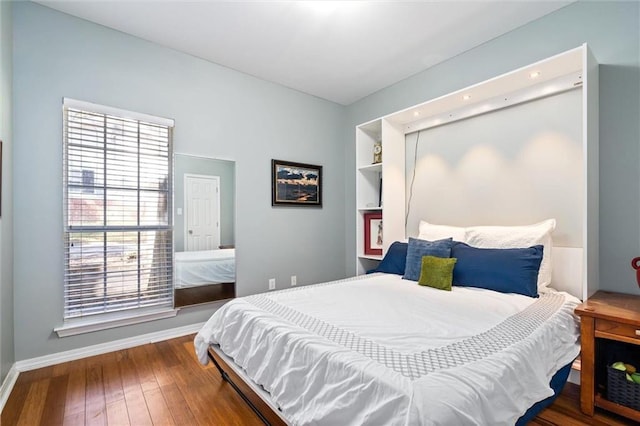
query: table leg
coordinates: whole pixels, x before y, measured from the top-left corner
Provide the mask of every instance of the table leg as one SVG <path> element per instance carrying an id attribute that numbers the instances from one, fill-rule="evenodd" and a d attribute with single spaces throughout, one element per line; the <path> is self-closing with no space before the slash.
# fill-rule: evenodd
<path id="1" fill-rule="evenodd" d="M 595 386 L 594 380 L 595 360 L 595 347 L 594 318 L 586 316 L 581 316 L 581 370 L 580 375 L 581 379 L 580 402 L 582 412 L 587 415 L 593 416 L 594 412 Z"/>

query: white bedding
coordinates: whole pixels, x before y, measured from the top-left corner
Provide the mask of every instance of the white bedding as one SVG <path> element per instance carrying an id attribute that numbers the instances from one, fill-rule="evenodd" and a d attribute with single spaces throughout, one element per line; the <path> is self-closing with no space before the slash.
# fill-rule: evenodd
<path id="1" fill-rule="evenodd" d="M 263 386 L 291 424 L 454 425 L 512 425 L 534 403 L 553 394 L 548 384 L 555 371 L 573 360 L 579 354 L 579 329 L 573 309 L 580 301 L 565 293 L 552 292 L 537 299 L 473 288 L 455 287 L 449 292 L 419 286 L 396 275 L 376 274 L 368 276 L 235 299 L 218 310 L 195 337 L 196 350 L 201 363 L 207 363 L 207 347 L 215 343 L 242 368 L 252 380 Z"/>
<path id="2" fill-rule="evenodd" d="M 215 283 L 220 283 L 235 282 L 235 249 L 219 249 L 217 250 L 194 251 L 178 252 L 175 253 L 176 279 L 175 288 L 179 289 Z"/>

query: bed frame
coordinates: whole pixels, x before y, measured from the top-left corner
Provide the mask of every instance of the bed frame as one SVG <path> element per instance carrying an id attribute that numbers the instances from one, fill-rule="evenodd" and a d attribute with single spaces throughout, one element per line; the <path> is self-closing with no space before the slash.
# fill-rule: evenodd
<path id="1" fill-rule="evenodd" d="M 268 393 L 253 383 L 235 364 L 229 357 L 227 357 L 217 346 L 211 345 L 208 350 L 208 356 L 220 373 L 224 381 L 227 381 L 247 404 L 263 422 L 266 426 L 286 426 L 288 423 L 274 404 L 270 401 Z"/>
<path id="2" fill-rule="evenodd" d="M 272 401 L 269 394 L 261 387 L 253 382 L 233 360 L 223 353 L 217 345 L 209 345 L 208 356 L 220 373 L 223 379 L 228 382 L 247 404 L 266 425 L 279 426 L 284 426 L 289 424 L 278 408 Z M 558 261 L 553 263 L 556 267 L 552 269 L 552 286 L 557 290 L 566 292 L 578 297 L 581 292 L 581 266 L 583 258 L 583 250 L 578 248 L 553 247 L 553 257 Z M 544 401 L 543 406 L 536 405 L 538 413 L 545 406 L 550 404 L 556 396 Z M 569 374 L 570 367 L 564 371 Z"/>
<path id="3" fill-rule="evenodd" d="M 228 382 L 264 424 L 268 426 L 285 426 L 289 424 L 271 400 L 268 393 L 259 387 L 242 372 L 230 359 L 215 346 L 210 346 L 208 350 L 208 356 L 220 373 L 224 381 Z M 552 378 L 550 384 L 554 392 L 552 396 L 535 404 L 516 422 L 516 426 L 525 426 L 545 408 L 553 403 L 563 388 L 572 367 L 570 363 L 559 370 Z"/>

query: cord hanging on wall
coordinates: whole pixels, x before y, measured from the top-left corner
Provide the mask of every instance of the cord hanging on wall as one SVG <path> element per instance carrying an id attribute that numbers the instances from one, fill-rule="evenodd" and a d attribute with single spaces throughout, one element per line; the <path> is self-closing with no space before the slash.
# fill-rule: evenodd
<path id="1" fill-rule="evenodd" d="M 412 198 L 413 194 L 413 189 L 415 178 L 417 166 L 417 156 L 419 140 L 421 135 L 422 131 L 418 131 L 417 134 L 414 151 L 414 156 L 413 171 L 410 186 L 405 217 L 405 230 L 408 224 L 408 219 L 410 211 Z"/>

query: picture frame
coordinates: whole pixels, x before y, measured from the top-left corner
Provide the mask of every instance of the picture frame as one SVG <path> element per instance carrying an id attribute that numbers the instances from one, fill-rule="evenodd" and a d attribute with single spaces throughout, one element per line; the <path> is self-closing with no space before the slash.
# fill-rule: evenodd
<path id="1" fill-rule="evenodd" d="M 379 212 L 364 213 L 364 255 L 382 255 L 383 234 L 382 232 L 383 228 L 382 213 Z"/>
<path id="2" fill-rule="evenodd" d="M 322 207 L 322 187 L 323 181 L 322 173 L 323 167 L 319 165 L 315 165 L 281 160 L 272 159 L 272 206 Z"/>

